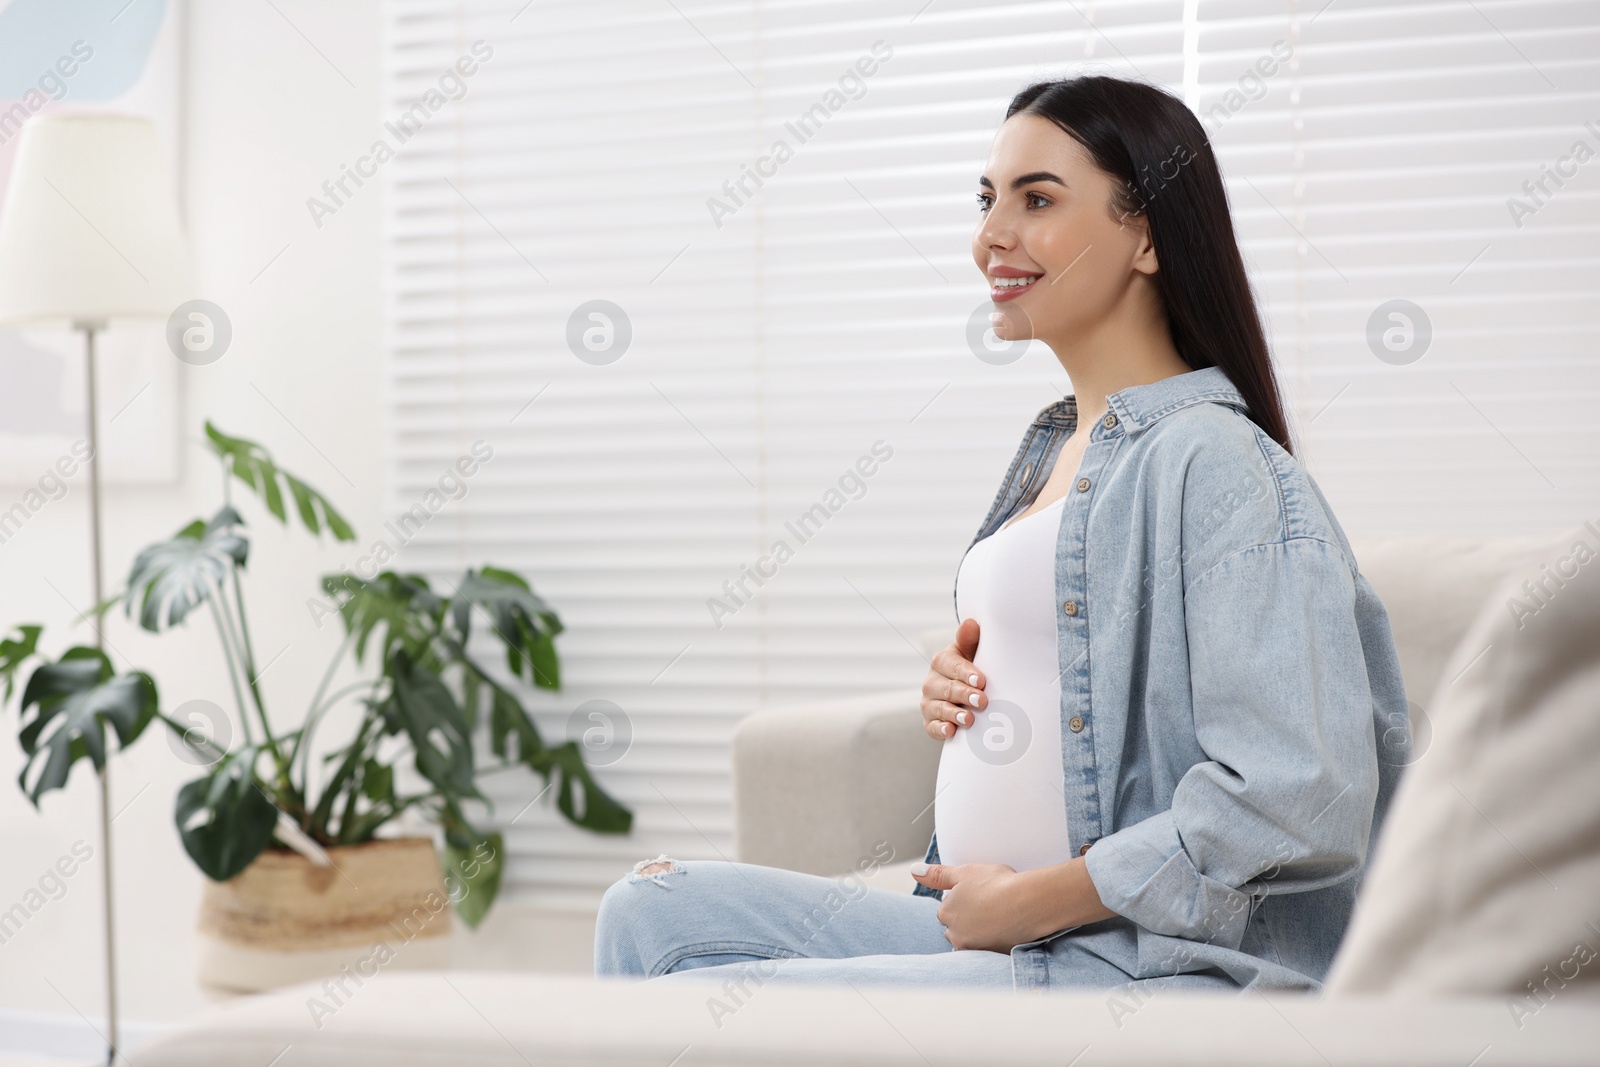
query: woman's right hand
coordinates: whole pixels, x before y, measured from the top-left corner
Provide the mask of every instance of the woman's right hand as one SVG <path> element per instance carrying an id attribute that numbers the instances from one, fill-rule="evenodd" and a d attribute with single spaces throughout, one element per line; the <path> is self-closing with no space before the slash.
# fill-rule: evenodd
<path id="1" fill-rule="evenodd" d="M 987 706 L 988 699 L 983 690 L 986 680 L 973 663 L 979 639 L 979 626 L 975 619 L 967 618 L 959 626 L 953 643 L 933 656 L 922 690 L 921 711 L 929 737 L 941 740 L 952 737 L 958 727 L 972 725 L 976 710 Z"/>

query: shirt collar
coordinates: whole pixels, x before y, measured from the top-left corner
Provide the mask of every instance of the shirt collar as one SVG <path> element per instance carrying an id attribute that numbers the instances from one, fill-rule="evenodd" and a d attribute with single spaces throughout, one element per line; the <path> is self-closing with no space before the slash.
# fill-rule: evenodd
<path id="1" fill-rule="evenodd" d="M 1109 413 L 1114 413 L 1124 432 L 1133 432 L 1144 428 L 1166 415 L 1198 403 L 1215 402 L 1231 406 L 1248 414 L 1248 406 L 1241 393 L 1220 367 L 1212 366 L 1179 374 L 1147 384 L 1129 387 L 1110 394 L 1107 399 Z M 1070 395 L 1044 409 L 1036 422 L 1040 424 L 1052 423 L 1061 426 L 1076 422 L 1077 410 L 1076 396 Z"/>
<path id="2" fill-rule="evenodd" d="M 1151 383 L 1119 390 L 1108 397 L 1108 408 L 1118 415 L 1119 422 L 1130 432 L 1144 428 L 1164 416 L 1198 403 L 1213 402 L 1229 405 L 1247 413 L 1248 407 L 1241 393 L 1220 367 L 1212 366 L 1176 375 Z"/>

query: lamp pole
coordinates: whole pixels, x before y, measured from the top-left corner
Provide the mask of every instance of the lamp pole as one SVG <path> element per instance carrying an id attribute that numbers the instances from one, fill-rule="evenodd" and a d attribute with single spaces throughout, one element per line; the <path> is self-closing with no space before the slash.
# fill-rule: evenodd
<path id="1" fill-rule="evenodd" d="M 89 504 L 92 602 L 96 647 L 104 652 L 103 614 L 98 610 L 103 601 L 99 465 L 97 430 L 96 367 L 96 336 L 107 324 L 102 320 L 83 319 L 75 322 L 74 327 L 82 331 L 85 337 L 86 417 L 89 452 Z M 99 771 L 100 811 L 102 855 L 107 1013 L 107 1066 L 115 1065 L 119 1043 L 119 1036 L 113 891 L 109 764 L 109 749 Z"/>
<path id="2" fill-rule="evenodd" d="M 97 385 L 97 340 L 111 320 L 142 319 L 164 322 L 192 290 L 192 265 L 156 126 L 148 119 L 116 112 L 75 111 L 36 115 L 23 122 L 0 213 L 0 325 L 13 326 L 68 323 L 84 336 L 91 573 L 95 648 L 105 651 Z M 109 753 L 98 768 L 103 875 L 108 1065 L 121 1061 L 116 951 Z"/>

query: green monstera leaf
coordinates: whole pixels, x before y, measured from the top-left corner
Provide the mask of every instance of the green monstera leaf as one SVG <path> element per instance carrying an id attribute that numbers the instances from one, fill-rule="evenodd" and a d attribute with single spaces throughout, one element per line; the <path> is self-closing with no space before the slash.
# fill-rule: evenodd
<path id="1" fill-rule="evenodd" d="M 504 845 L 501 833 L 482 835 L 470 830 L 464 833 L 451 830 L 446 832 L 445 865 L 446 886 L 458 914 L 469 928 L 476 928 L 490 909 L 498 891 L 504 866 Z"/>
<path id="2" fill-rule="evenodd" d="M 288 520 L 282 491 L 286 487 L 302 522 L 311 533 L 318 534 L 325 526 L 338 541 L 353 541 L 356 535 L 351 527 L 324 496 L 304 482 L 276 465 L 265 448 L 255 442 L 223 434 L 208 421 L 204 424 L 208 446 L 222 459 L 227 470 L 257 493 L 274 516 L 286 525 Z"/>
<path id="3" fill-rule="evenodd" d="M 157 713 L 158 697 L 154 681 L 146 673 L 135 671 L 116 676 L 108 658 L 98 649 L 82 646 L 69 649 L 58 662 L 40 665 L 30 677 L 22 696 L 22 721 L 19 739 L 27 761 L 17 781 L 36 807 L 43 793 L 63 787 L 75 762 L 87 756 L 97 770 L 104 767 L 107 756 L 105 729 L 109 724 L 122 748 L 134 742 Z"/>
<path id="4" fill-rule="evenodd" d="M 482 608 L 490 619 L 493 632 L 505 646 L 508 670 L 516 677 L 525 677 L 538 687 L 554 690 L 560 689 L 559 662 L 553 638 L 565 629 L 557 616 L 518 574 L 486 565 L 479 571 L 468 569 L 453 597 L 451 619 L 463 648 L 469 641 L 473 605 Z"/>
<path id="5" fill-rule="evenodd" d="M 42 631 L 42 627 L 35 624 L 18 626 L 18 637 L 8 637 L 0 641 L 0 677 L 4 683 L 4 693 L 3 702 L 9 702 L 14 689 L 15 673 L 27 659 L 37 654 L 37 641 Z"/>
<path id="6" fill-rule="evenodd" d="M 179 790 L 175 807 L 175 818 L 185 850 L 202 872 L 215 881 L 226 881 L 244 870 L 272 840 L 279 811 L 258 784 L 252 771 L 262 749 L 247 745 L 224 757 L 206 776 L 188 783 Z"/>
<path id="7" fill-rule="evenodd" d="M 594 779 L 577 743 L 569 740 L 558 746 L 546 747 L 531 719 L 518 701 L 506 690 L 494 686 L 491 705 L 490 746 L 494 753 L 509 761 L 522 763 L 542 776 L 555 790 L 557 808 L 573 823 L 596 833 L 625 834 L 631 831 L 632 813 L 604 791 Z"/>
<path id="8" fill-rule="evenodd" d="M 234 566 L 244 567 L 248 556 L 248 540 L 233 528 L 243 523 L 235 509 L 224 505 L 207 524 L 197 519 L 168 540 L 147 547 L 136 556 L 128 581 L 129 593 L 125 608 L 131 616 L 136 599 L 139 603 L 140 626 L 153 632 L 180 622 L 221 587 Z"/>
<path id="9" fill-rule="evenodd" d="M 577 743 L 569 740 L 558 746 L 545 749 L 536 756 L 525 761 L 529 767 L 555 783 L 558 809 L 573 823 L 596 833 L 625 834 L 631 831 L 632 813 L 603 790 L 594 779 Z"/>
<path id="10" fill-rule="evenodd" d="M 416 770 L 449 798 L 478 797 L 470 732 L 465 714 L 452 694 L 437 674 L 412 660 L 403 649 L 396 649 L 389 660 L 390 693 L 377 707 L 388 733 L 406 737 L 414 748 Z"/>
<path id="11" fill-rule="evenodd" d="M 382 626 L 383 632 L 378 649 L 380 662 L 387 663 L 395 646 L 402 647 L 413 661 L 423 659 L 433 639 L 434 626 L 445 602 L 432 591 L 423 577 L 384 571 L 371 580 L 364 580 L 348 574 L 325 575 L 322 581 L 323 590 L 331 596 L 340 598 L 339 611 L 348 633 L 356 636 L 355 652 L 358 663 L 364 661 L 367 645 L 375 630 Z"/>

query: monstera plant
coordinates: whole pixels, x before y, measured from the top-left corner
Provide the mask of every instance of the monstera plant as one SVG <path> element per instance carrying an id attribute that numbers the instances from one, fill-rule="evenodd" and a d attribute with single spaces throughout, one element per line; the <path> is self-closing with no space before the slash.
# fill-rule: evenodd
<path id="1" fill-rule="evenodd" d="M 180 628 L 199 612 L 211 615 L 237 708 L 206 731 L 161 707 L 155 680 L 140 670 L 119 671 L 98 647 L 72 646 L 52 662 L 37 650 L 42 627 L 24 624 L 0 643 L 0 678 L 9 704 L 19 669 L 38 660 L 22 691 L 20 741 L 27 760 L 18 782 L 32 802 L 65 785 L 72 767 L 86 757 L 98 770 L 108 757 L 108 730 L 125 749 L 158 719 L 206 771 L 179 790 L 175 815 L 184 848 L 203 873 L 220 883 L 243 871 L 265 848 L 361 845 L 408 809 L 417 811 L 443 829 L 446 869 L 468 889 L 455 903 L 467 924 L 477 926 L 496 894 L 502 867 L 501 836 L 485 828 L 481 774 L 523 766 L 542 776 L 565 818 L 598 833 L 628 833 L 632 814 L 595 784 L 576 741 L 547 745 L 518 695 L 524 684 L 554 691 L 561 685 L 554 639 L 564 629 L 555 612 L 515 573 L 490 566 L 467 570 L 444 595 L 420 575 L 382 572 L 367 580 L 343 573 L 322 578 L 328 614 L 338 613 L 346 634 L 297 727 L 286 729 L 269 715 L 243 598 L 250 543 L 244 519 L 226 498 L 234 481 L 247 486 L 275 521 L 292 525 L 289 506 L 307 532 L 353 542 L 355 532 L 323 495 L 275 464 L 261 445 L 224 434 L 206 422 L 206 441 L 223 465 L 224 503 L 209 520 L 197 519 L 135 558 L 124 591 L 91 612 L 101 616 L 119 602 L 149 632 Z M 348 700 L 361 707 L 346 742 L 314 760 L 312 740 L 332 710 Z M 338 667 L 351 654 L 370 676 L 329 693 Z M 505 671 L 490 670 L 478 649 L 502 649 Z M 490 761 L 482 761 L 475 739 L 486 740 Z M 395 774 L 406 763 L 416 774 Z"/>

